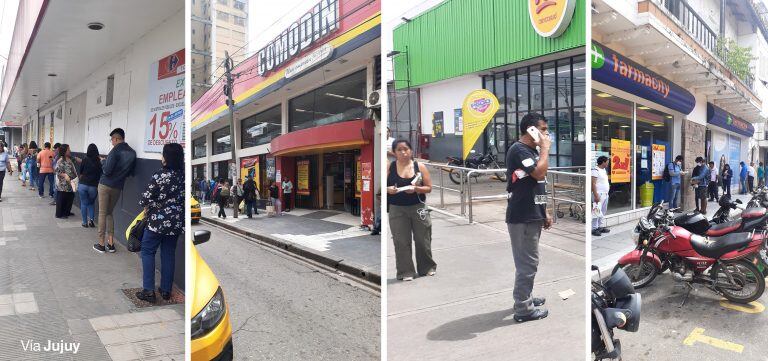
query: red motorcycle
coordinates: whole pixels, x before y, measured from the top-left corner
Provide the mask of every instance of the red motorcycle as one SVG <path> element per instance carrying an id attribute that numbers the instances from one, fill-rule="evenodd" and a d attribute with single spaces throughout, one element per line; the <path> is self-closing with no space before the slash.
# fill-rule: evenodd
<path id="1" fill-rule="evenodd" d="M 647 217 L 640 219 L 634 233 L 636 238 L 637 248 L 622 257 L 614 270 L 622 267 L 636 288 L 647 286 L 655 279 L 656 275 L 669 269 L 674 279 L 687 285 L 690 292 L 694 283 L 703 284 L 734 303 L 748 303 L 761 297 L 765 288 L 765 280 L 757 266 L 753 263 L 761 249 L 768 246 L 766 232 L 730 233 L 720 237 L 708 237 L 694 234 L 682 227 L 675 225 L 671 212 L 660 204 L 655 204 L 651 208 Z"/>

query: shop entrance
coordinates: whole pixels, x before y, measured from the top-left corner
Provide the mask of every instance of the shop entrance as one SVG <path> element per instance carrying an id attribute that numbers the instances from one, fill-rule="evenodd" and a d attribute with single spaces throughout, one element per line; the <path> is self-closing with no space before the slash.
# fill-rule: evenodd
<path id="1" fill-rule="evenodd" d="M 359 149 L 339 152 L 329 153 L 323 155 L 323 178 L 324 188 L 322 189 L 324 202 L 324 208 L 341 211 L 349 212 L 355 215 L 359 215 L 359 200 L 356 196 L 356 182 L 357 166 L 356 161 L 359 155 Z"/>

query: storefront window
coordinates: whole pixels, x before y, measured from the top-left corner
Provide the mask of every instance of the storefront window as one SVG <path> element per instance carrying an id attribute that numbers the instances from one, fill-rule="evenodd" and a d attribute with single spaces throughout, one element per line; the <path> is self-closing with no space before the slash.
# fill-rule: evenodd
<path id="1" fill-rule="evenodd" d="M 632 206 L 632 197 L 631 180 L 633 169 L 631 157 L 631 131 L 634 103 L 598 90 L 593 90 L 592 105 L 592 120 L 593 158 L 591 162 L 592 167 L 599 156 L 607 156 L 610 161 L 608 171 L 611 184 L 609 194 L 608 213 L 615 213 L 630 210 Z"/>
<path id="2" fill-rule="evenodd" d="M 206 156 L 206 141 L 205 136 L 193 140 L 193 159 L 196 159 L 201 158 Z"/>
<path id="3" fill-rule="evenodd" d="M 290 100 L 289 105 L 289 114 L 290 130 L 293 131 L 345 121 L 364 118 L 366 113 L 365 101 L 366 97 L 366 71 L 363 70 L 328 84 Z"/>
<path id="4" fill-rule="evenodd" d="M 242 120 L 241 125 L 241 129 L 242 149 L 270 143 L 272 139 L 281 134 L 281 114 L 280 105 L 249 117 Z"/>
<path id="5" fill-rule="evenodd" d="M 220 129 L 213 132 L 212 135 L 213 143 L 214 145 L 212 154 L 216 155 L 231 151 L 231 141 L 229 125 L 225 127 Z"/>
<path id="6" fill-rule="evenodd" d="M 672 161 L 670 138 L 669 134 L 673 116 L 639 103 L 636 103 L 636 134 L 637 138 L 635 150 L 636 184 L 635 207 L 648 207 L 654 202 L 665 198 L 667 185 L 663 181 L 663 165 Z M 654 187 L 652 193 L 650 187 Z"/>
<path id="7" fill-rule="evenodd" d="M 205 164 L 198 164 L 200 165 L 196 165 L 192 166 L 193 175 L 193 179 L 194 181 L 198 181 L 202 179 L 205 179 Z"/>
<path id="8" fill-rule="evenodd" d="M 231 182 L 231 179 L 229 177 L 229 165 L 232 161 L 226 160 L 225 161 L 213 162 L 212 165 L 212 169 L 213 179 L 219 182 L 226 180 Z"/>

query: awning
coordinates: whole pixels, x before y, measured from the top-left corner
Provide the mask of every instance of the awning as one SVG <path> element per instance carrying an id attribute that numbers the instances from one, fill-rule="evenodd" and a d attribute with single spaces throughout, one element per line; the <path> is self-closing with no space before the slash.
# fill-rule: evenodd
<path id="1" fill-rule="evenodd" d="M 743 135 L 747 137 L 752 137 L 755 131 L 754 126 L 750 123 L 737 117 L 710 103 L 707 103 L 707 120 L 708 124 L 711 124 L 732 132 Z"/>
<path id="2" fill-rule="evenodd" d="M 294 131 L 274 138 L 271 142 L 270 153 L 277 156 L 294 156 L 336 151 L 357 148 L 362 145 L 372 143 L 374 136 L 374 121 L 369 119 L 359 119 Z"/>

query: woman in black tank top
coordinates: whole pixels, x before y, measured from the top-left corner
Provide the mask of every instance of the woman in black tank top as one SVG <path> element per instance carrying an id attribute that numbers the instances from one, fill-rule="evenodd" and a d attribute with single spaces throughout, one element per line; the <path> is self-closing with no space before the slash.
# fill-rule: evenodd
<path id="1" fill-rule="evenodd" d="M 389 221 L 395 248 L 396 257 L 397 279 L 409 281 L 417 276 L 434 275 L 436 270 L 436 264 L 432 258 L 431 245 L 431 218 L 425 204 L 426 198 L 426 193 L 430 193 L 432 186 L 430 174 L 426 167 L 412 159 L 412 151 L 410 143 L 405 140 L 395 140 L 392 148 L 396 156 L 396 160 L 390 164 L 387 175 L 387 184 Z M 416 270 L 412 261 L 412 243 L 415 248 L 416 258 Z"/>

